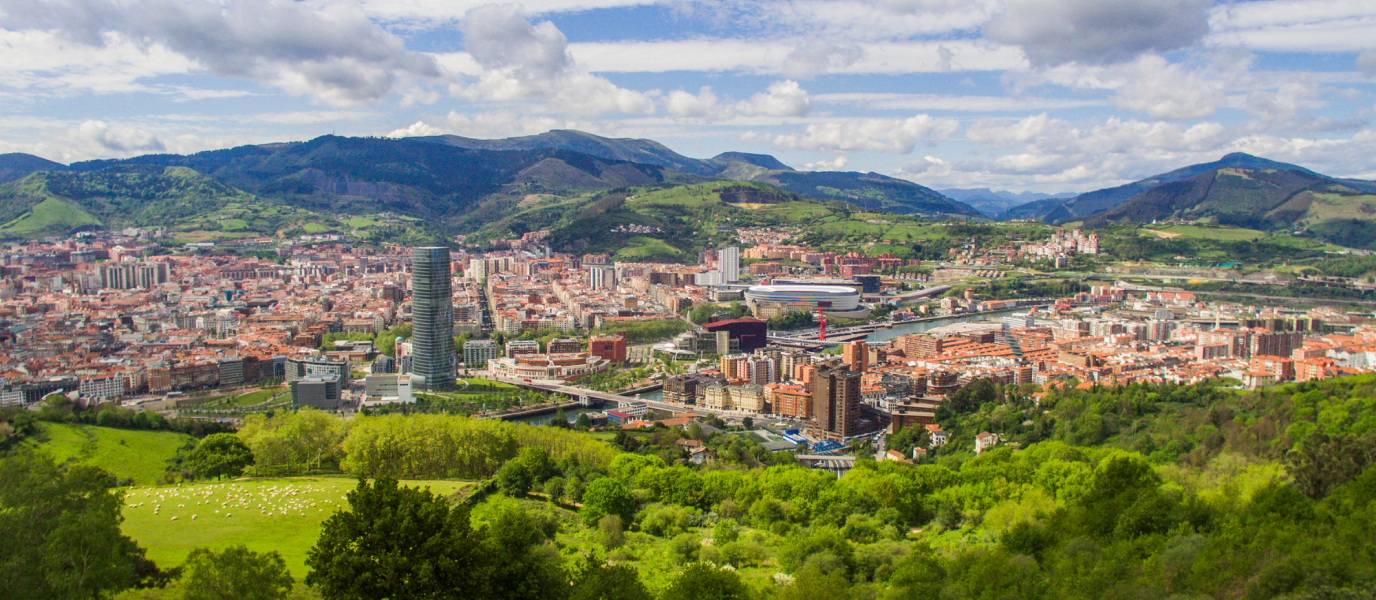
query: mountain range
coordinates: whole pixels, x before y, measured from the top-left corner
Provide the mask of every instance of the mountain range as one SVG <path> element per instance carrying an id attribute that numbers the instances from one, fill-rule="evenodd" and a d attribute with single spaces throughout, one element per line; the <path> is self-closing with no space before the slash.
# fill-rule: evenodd
<path id="1" fill-rule="evenodd" d="M 951 218 L 1030 219 L 1056 224 L 1075 222 L 1091 228 L 1117 223 L 1180 219 L 1274 231 L 1293 231 L 1349 246 L 1368 247 L 1376 243 L 1376 182 L 1334 178 L 1301 167 L 1240 153 L 1229 154 L 1214 162 L 1192 165 L 1121 186 L 1072 195 L 951 188 L 940 191 L 876 173 L 798 171 L 769 155 L 729 152 L 707 159 L 690 158 L 652 140 L 607 138 L 576 131 L 558 130 L 538 135 L 495 140 L 442 136 L 395 139 L 324 136 L 309 141 L 253 145 L 186 155 L 164 154 L 63 164 L 24 154 L 0 154 L 0 238 L 56 235 L 84 228 L 163 224 L 173 227 L 179 237 L 245 237 L 301 231 L 347 230 L 366 236 L 420 227 L 434 236 L 481 232 L 494 236 L 526 225 L 509 218 L 540 206 L 548 223 L 567 223 L 601 194 L 620 189 L 664 189 L 693 185 L 696 196 L 717 198 L 712 206 L 842 202 L 853 210 Z M 613 211 L 624 224 L 674 222 L 662 212 L 640 218 L 623 212 L 649 209 L 629 200 Z M 710 220 L 702 216 L 685 224 L 690 227 Z"/>
<path id="2" fill-rule="evenodd" d="M 995 191 L 988 188 L 947 188 L 938 190 L 943 195 L 954 200 L 968 204 L 989 218 L 996 218 L 999 214 L 1021 205 L 1040 200 L 1058 200 L 1074 197 L 1077 193 L 1065 193 L 1051 194 L 1032 192 Z"/>
<path id="3" fill-rule="evenodd" d="M 687 158 L 652 140 L 607 138 L 574 131 L 557 130 L 534 136 L 494 140 L 446 136 L 395 139 L 324 136 L 309 141 L 253 145 L 186 155 L 154 154 L 125 159 L 88 161 L 64 165 L 26 154 L 0 155 L 0 212 L 0 236 L 50 235 L 68 226 L 113 225 L 138 222 L 137 216 L 114 214 L 79 200 L 103 197 L 105 204 L 118 205 L 129 199 L 146 199 L 151 194 L 135 189 L 131 173 L 138 172 L 141 181 L 165 194 L 180 190 L 192 194 L 181 171 L 171 180 L 158 179 L 170 168 L 188 169 L 259 202 L 282 205 L 320 215 L 370 215 L 386 213 L 422 220 L 439 234 L 472 232 L 536 198 L 571 197 L 632 186 L 677 185 L 714 181 L 758 182 L 817 201 L 841 200 L 867 210 L 948 218 L 980 218 L 976 209 L 911 182 L 874 173 L 798 172 L 769 155 L 728 152 L 709 159 Z M 48 198 L 54 198 L 37 214 L 15 221 Z M 55 191 L 50 184 L 59 180 L 72 197 Z M 204 206 L 186 196 L 184 204 Z M 112 177 L 125 183 L 109 188 Z M 39 176 L 62 173 L 61 179 Z M 78 205 L 85 214 L 71 214 Z"/>

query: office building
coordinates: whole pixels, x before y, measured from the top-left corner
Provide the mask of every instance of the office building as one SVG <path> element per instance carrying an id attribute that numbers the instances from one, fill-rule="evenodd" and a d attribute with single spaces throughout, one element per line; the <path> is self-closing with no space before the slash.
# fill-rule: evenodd
<path id="1" fill-rule="evenodd" d="M 454 356 L 452 286 L 449 249 L 445 247 L 422 247 L 412 249 L 412 313 L 413 331 L 410 339 L 413 349 L 411 372 L 422 377 L 424 390 L 440 390 L 452 388 L 455 382 L 455 360 Z"/>
<path id="2" fill-rule="evenodd" d="M 292 402 L 294 408 L 309 407 L 330 410 L 334 410 L 338 408 L 340 400 L 340 380 L 338 376 L 331 374 L 327 375 L 310 375 L 291 382 Z"/>
<path id="3" fill-rule="evenodd" d="M 398 374 L 376 374 L 365 377 L 365 395 L 364 406 L 369 405 L 391 403 L 414 403 L 415 399 L 412 392 L 413 383 L 417 383 L 417 378 L 410 375 Z"/>
<path id="4" fill-rule="evenodd" d="M 488 361 L 501 358 L 501 349 L 495 340 L 474 340 L 465 342 L 463 347 L 464 355 L 464 363 L 467 368 L 486 369 Z"/>

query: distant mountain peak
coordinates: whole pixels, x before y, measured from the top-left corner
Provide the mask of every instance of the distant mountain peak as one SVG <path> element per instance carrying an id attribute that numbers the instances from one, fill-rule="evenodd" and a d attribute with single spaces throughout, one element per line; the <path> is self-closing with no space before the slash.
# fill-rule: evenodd
<path id="1" fill-rule="evenodd" d="M 783 163 L 776 158 L 770 155 L 739 152 L 732 151 L 719 154 L 711 159 L 713 162 L 731 163 L 736 162 L 749 164 L 771 170 L 790 171 L 794 171 L 794 169 Z"/>

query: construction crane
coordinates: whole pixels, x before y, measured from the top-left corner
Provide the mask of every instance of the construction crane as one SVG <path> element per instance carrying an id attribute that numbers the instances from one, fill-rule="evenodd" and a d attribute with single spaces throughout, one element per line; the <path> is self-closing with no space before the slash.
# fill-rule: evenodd
<path id="1" fill-rule="evenodd" d="M 819 341 L 826 341 L 826 321 L 822 306 L 819 302 L 818 308 L 819 332 Z"/>

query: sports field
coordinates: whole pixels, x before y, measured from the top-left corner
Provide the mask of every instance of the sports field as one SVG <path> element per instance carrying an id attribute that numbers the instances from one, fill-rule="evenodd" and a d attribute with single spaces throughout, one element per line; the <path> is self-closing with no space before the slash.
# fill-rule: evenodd
<path id="1" fill-rule="evenodd" d="M 269 480 L 254 480 L 158 487 L 135 487 L 126 492 L 123 531 L 148 550 L 148 557 L 164 569 L 181 565 L 191 550 L 202 547 L 220 550 L 240 543 L 255 551 L 277 551 L 282 555 L 294 577 L 304 577 L 306 553 L 318 539 L 322 522 L 335 512 L 346 506 L 345 494 L 356 486 L 356 480 L 341 478 L 292 478 Z M 460 481 L 402 481 L 403 485 L 426 488 L 446 496 L 470 487 L 473 483 Z"/>

